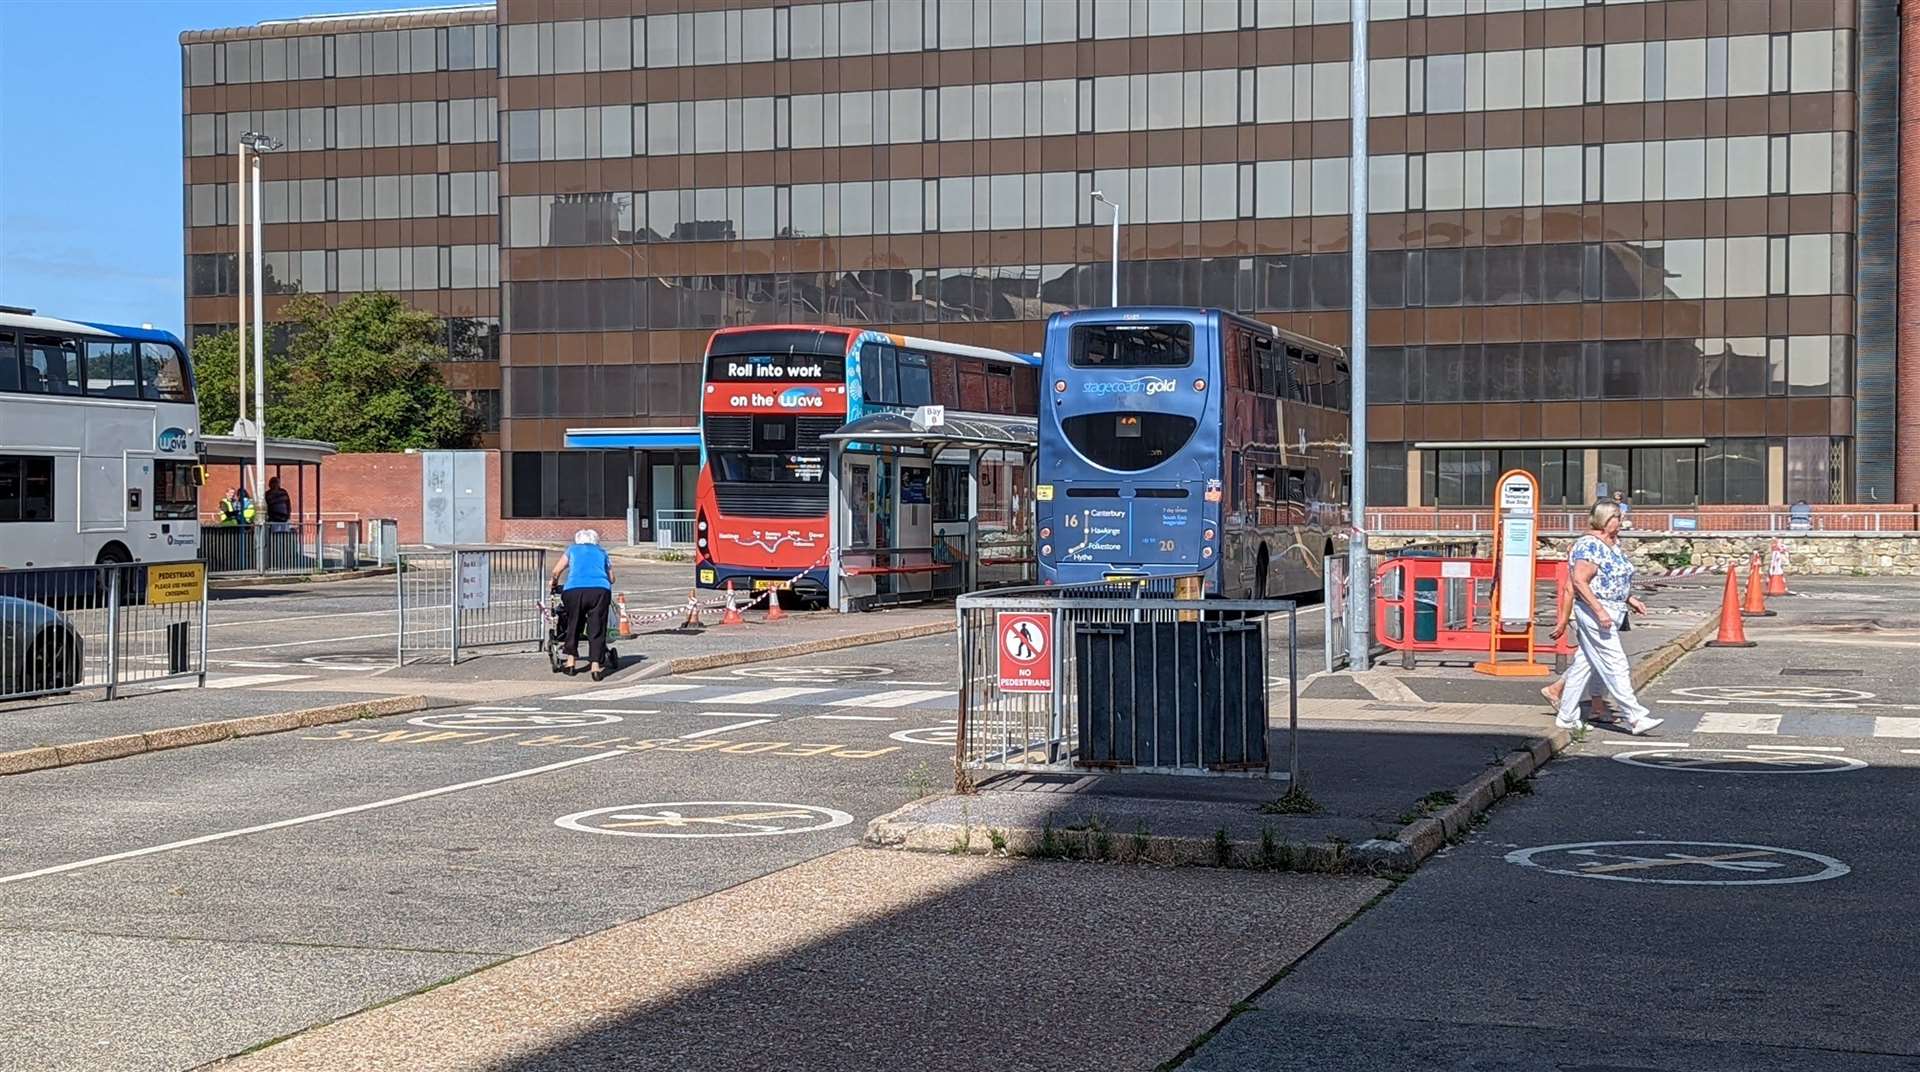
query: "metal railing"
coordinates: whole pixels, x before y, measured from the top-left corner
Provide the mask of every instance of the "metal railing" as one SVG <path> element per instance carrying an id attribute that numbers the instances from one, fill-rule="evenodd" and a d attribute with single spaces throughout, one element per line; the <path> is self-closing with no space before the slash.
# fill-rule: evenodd
<path id="1" fill-rule="evenodd" d="M 1852 535 L 1870 533 L 1920 534 L 1920 515 L 1904 510 L 1814 511 L 1697 509 L 1641 506 L 1629 509 L 1624 531 L 1628 536 L 1723 535 L 1790 533 Z M 1491 510 L 1424 510 L 1409 508 L 1368 510 L 1366 530 L 1372 536 L 1491 535 L 1493 518 Z M 1583 534 L 1587 528 L 1586 510 L 1543 511 L 1537 515 L 1540 534 L 1564 536 Z"/>
<path id="2" fill-rule="evenodd" d="M 695 539 L 696 511 L 689 509 L 660 509 L 655 512 L 654 525 L 655 543 L 662 547 L 693 545 Z"/>
<path id="3" fill-rule="evenodd" d="M 544 606 L 548 583 L 547 552 L 540 548 L 457 548 L 449 550 L 405 551 L 397 554 L 395 578 L 397 626 L 396 663 L 404 666 L 412 656 L 445 653 L 448 663 L 457 663 L 463 651 L 484 647 L 525 644 L 537 650 L 545 639 Z"/>
<path id="4" fill-rule="evenodd" d="M 200 558 L 213 574 L 308 574 L 356 570 L 371 565 L 392 566 L 399 548 L 397 519 L 338 518 L 319 521 L 268 522 L 251 525 L 204 525 L 201 530 Z M 255 525 L 263 525 L 266 530 L 266 557 L 256 562 Z"/>
<path id="5" fill-rule="evenodd" d="M 98 688 L 112 700 L 123 686 L 153 684 L 194 676 L 204 685 L 207 633 L 206 570 L 200 562 L 136 563 L 0 571 L 0 699 L 12 700 Z"/>
<path id="6" fill-rule="evenodd" d="M 1172 599 L 1176 578 L 1165 577 L 1139 583 L 1109 582 L 962 595 L 957 602 L 961 682 L 954 758 L 959 771 L 1088 772 L 1274 776 L 1268 744 L 1275 663 L 1283 663 L 1288 701 L 1287 728 L 1297 730 L 1298 656 L 1296 606 L 1291 600 Z M 1032 679 L 1002 678 L 1002 655 L 1019 642 L 1009 631 L 1036 618 L 1044 621 L 1051 650 L 1032 654 L 1045 670 L 1050 688 L 1036 689 Z M 1286 777 L 1297 777 L 1297 732 L 1289 732 Z"/>
<path id="7" fill-rule="evenodd" d="M 361 566 L 371 566 L 383 568 L 394 564 L 399 550 L 398 520 L 391 518 L 370 518 L 359 521 L 358 559 Z"/>

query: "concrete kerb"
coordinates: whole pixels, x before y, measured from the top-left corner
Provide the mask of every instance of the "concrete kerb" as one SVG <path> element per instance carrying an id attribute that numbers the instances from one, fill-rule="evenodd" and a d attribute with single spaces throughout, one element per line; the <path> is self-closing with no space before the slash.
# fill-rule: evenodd
<path id="1" fill-rule="evenodd" d="M 953 632 L 957 626 L 955 621 L 941 621 L 795 643 L 768 648 L 751 648 L 705 655 L 680 657 L 647 667 L 633 676 L 634 680 L 687 673 L 759 662 L 799 657 L 856 647 L 924 637 Z"/>
<path id="2" fill-rule="evenodd" d="M 238 738 L 425 710 L 429 705 L 425 695 L 387 697 L 175 727 L 52 746 L 0 753 L 0 776 L 50 769 Z"/>
<path id="3" fill-rule="evenodd" d="M 915 801 L 869 822 L 864 839 L 867 846 L 908 851 L 1090 859 L 1169 866 L 1228 866 L 1313 871 L 1410 872 L 1449 841 L 1469 831 L 1477 818 L 1571 744 L 1571 734 L 1557 728 L 1502 756 L 1499 762 L 1455 789 L 1453 802 L 1405 825 L 1393 838 L 1375 838 L 1353 845 L 1335 841 L 1286 844 L 1283 858 L 1276 859 L 1273 844 L 1249 840 L 1157 835 L 1136 836 L 1123 831 L 1014 828 L 994 829 L 983 823 L 920 822 L 905 818 L 925 801 Z M 1640 689 L 1714 633 L 1718 623 L 1710 619 L 1657 649 L 1632 671 L 1635 688 Z"/>

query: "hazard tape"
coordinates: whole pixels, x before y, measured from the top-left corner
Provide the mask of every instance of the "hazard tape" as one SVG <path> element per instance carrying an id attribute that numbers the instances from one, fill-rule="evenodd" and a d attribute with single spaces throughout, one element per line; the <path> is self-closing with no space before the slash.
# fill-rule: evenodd
<path id="1" fill-rule="evenodd" d="M 666 621 L 678 618 L 683 619 L 700 610 L 725 609 L 733 599 L 726 596 L 702 602 L 690 594 L 688 600 L 678 608 L 663 612 L 642 615 L 626 612 L 625 621 L 629 627 Z M 758 604 L 774 595 L 778 588 L 769 586 L 743 604 L 735 604 L 735 610 L 742 611 L 755 609 Z M 788 587 L 811 572 L 825 565 L 827 560 L 824 556 L 813 564 L 801 570 L 782 583 Z"/>

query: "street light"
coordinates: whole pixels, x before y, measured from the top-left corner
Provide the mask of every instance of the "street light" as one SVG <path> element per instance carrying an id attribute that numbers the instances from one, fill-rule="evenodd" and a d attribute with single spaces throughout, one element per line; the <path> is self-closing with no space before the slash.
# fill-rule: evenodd
<path id="1" fill-rule="evenodd" d="M 282 143 L 262 133 L 246 131 L 239 140 L 243 162 L 246 150 L 251 149 L 254 154 L 251 164 L 251 203 L 253 238 L 252 256 L 254 380 L 253 431 L 255 442 L 254 502 L 257 516 L 253 537 L 256 568 L 265 570 L 267 538 L 264 511 L 264 492 L 266 459 L 264 413 L 264 329 L 262 200 L 260 155 L 283 148 Z M 244 354 L 240 354 L 237 363 L 244 369 Z"/>
<path id="2" fill-rule="evenodd" d="M 1094 201 L 1109 205 L 1113 211 L 1112 226 L 1111 279 L 1110 306 L 1118 307 L 1118 276 L 1120 259 L 1119 252 L 1119 236 L 1123 207 L 1121 203 L 1109 199 L 1098 189 L 1091 191 L 1091 196 Z"/>

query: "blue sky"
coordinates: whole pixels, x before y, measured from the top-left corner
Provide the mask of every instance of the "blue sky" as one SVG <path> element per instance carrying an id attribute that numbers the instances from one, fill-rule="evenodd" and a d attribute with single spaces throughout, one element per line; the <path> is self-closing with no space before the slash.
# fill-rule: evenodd
<path id="1" fill-rule="evenodd" d="M 183 323 L 181 84 L 178 36 L 183 30 L 228 27 L 303 15 L 432 5 L 424 0 L 0 0 L 0 144 L 7 148 L 0 156 L 0 304 L 29 306 L 51 315 L 113 323 L 148 323 L 181 334 Z"/>

